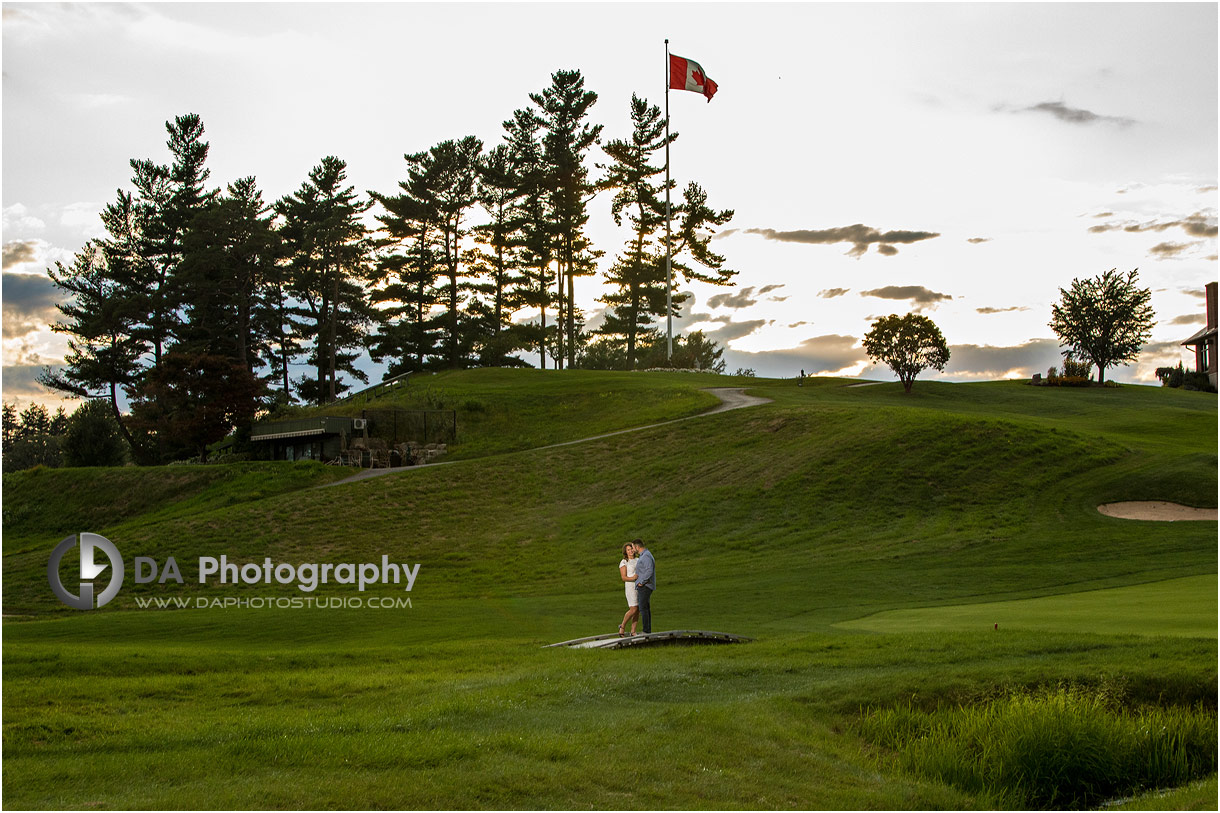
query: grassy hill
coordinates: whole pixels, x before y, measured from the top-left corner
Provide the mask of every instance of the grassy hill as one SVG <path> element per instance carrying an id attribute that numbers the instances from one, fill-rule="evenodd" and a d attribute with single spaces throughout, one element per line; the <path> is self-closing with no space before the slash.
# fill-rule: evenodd
<path id="1" fill-rule="evenodd" d="M 1172 786 L 1215 774 L 1216 606 L 1194 606 L 1217 571 L 1216 524 L 1130 522 L 1098 514 L 1099 502 L 1146 498 L 1214 507 L 1216 492 L 1215 396 L 1160 389 L 1051 390 L 1008 382 L 975 385 L 919 383 L 908 397 L 896 383 L 850 389 L 837 380 L 747 382 L 774 403 L 557 448 L 530 447 L 691 414 L 715 402 L 698 388 L 746 383 L 710 376 L 470 370 L 445 379 L 446 397 L 488 417 L 458 461 L 327 489 L 310 489 L 337 470 L 279 464 L 264 493 L 243 480 L 263 470 L 171 487 L 165 470 L 42 473 L 5 482 L 4 607 L 33 619 L 5 622 L 4 792 L 14 806 L 381 807 L 1029 807 L 1029 800 L 919 771 L 900 761 L 901 748 L 860 727 L 864 709 L 986 704 L 1000 693 L 1064 684 L 1107 695 L 1109 715 L 1182 709 L 1213 736 Z M 223 553 L 241 562 L 378 561 L 381 555 L 421 565 L 408 609 L 197 609 L 198 599 L 304 595 L 293 587 L 198 585 L 194 559 Z M 126 556 L 178 557 L 186 585 L 126 585 L 111 606 L 87 614 L 60 607 L 46 589 L 46 555 L 64 533 L 92 529 L 113 539 Z M 621 543 L 637 536 L 647 539 L 659 562 L 655 629 L 715 628 L 757 638 L 751 645 L 610 653 L 540 649 L 542 643 L 613 630 L 625 609 L 616 569 Z M 1181 606 L 1187 622 L 1173 630 L 1154 619 L 1108 630 L 1132 588 L 1147 602 Z M 843 623 L 898 612 L 942 612 L 884 633 L 845 628 Z M 994 602 L 1013 602 L 1031 626 L 993 629 Z M 1183 805 L 1215 806 L 1215 780 L 1180 791 Z M 190 610 L 140 610 L 136 599 L 189 598 Z M 51 475 L 65 477 L 52 502 L 37 503 Z M 331 584 L 312 595 L 350 598 L 353 588 Z M 376 587 L 363 596 L 403 597 L 402 590 Z M 66 484 L 97 477 L 94 494 Z"/>
<path id="2" fill-rule="evenodd" d="M 458 422 L 458 438 L 445 459 L 463 459 L 543 446 L 697 414 L 719 403 L 713 396 L 701 391 L 699 387 L 740 385 L 746 379 L 708 374 L 665 373 L 627 374 L 583 370 L 479 369 L 413 375 L 406 386 L 354 397 L 336 404 L 302 410 L 302 414 L 360 415 L 363 409 L 455 410 Z"/>

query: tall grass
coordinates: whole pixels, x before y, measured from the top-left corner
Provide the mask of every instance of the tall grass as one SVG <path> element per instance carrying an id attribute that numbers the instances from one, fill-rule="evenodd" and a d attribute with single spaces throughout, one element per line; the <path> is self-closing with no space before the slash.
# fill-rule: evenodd
<path id="1" fill-rule="evenodd" d="M 1006 808 L 1077 809 L 1095 806 L 1106 800 L 1149 789 L 1172 787 L 1216 772 L 1217 730 L 1214 708 L 1123 708 L 1119 694 L 1107 689 L 1060 686 L 1033 691 L 1014 692 L 978 705 L 925 711 L 909 706 L 873 711 L 860 722 L 863 735 L 895 753 L 898 764 L 918 776 L 942 781 Z"/>

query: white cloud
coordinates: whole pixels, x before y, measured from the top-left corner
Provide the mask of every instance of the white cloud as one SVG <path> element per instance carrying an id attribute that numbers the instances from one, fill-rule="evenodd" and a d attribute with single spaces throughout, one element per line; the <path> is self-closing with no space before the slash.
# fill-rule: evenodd
<path id="1" fill-rule="evenodd" d="M 6 236 L 13 236 L 15 232 L 19 232 L 23 235 L 32 232 L 41 231 L 46 228 L 46 222 L 40 218 L 33 216 L 25 205 L 17 203 L 3 209 L 2 218 L 2 226 Z"/>
<path id="2" fill-rule="evenodd" d="M 87 239 L 91 239 L 103 236 L 107 234 L 100 218 L 104 205 L 96 202 L 80 202 L 69 204 L 63 208 L 59 216 L 59 224 L 73 230 Z"/>
<path id="3" fill-rule="evenodd" d="M 76 95 L 77 102 L 85 109 L 89 110 L 121 104 L 133 101 L 130 97 L 118 94 L 100 93 L 86 93 Z"/>

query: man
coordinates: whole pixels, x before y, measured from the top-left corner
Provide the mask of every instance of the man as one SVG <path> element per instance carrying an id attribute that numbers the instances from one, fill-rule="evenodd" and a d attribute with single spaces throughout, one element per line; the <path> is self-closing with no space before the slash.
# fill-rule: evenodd
<path id="1" fill-rule="evenodd" d="M 637 555 L 636 574 L 636 586 L 643 634 L 652 633 L 651 626 L 650 597 L 656 588 L 655 573 L 655 561 L 653 556 L 641 539 L 636 539 L 632 543 Z"/>

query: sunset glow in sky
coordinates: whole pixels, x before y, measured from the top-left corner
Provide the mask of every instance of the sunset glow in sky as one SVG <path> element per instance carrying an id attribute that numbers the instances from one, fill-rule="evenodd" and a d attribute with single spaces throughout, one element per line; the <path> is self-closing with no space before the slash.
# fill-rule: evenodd
<path id="1" fill-rule="evenodd" d="M 700 63 L 720 87 L 714 99 L 676 90 L 670 96 L 674 178 L 704 185 L 711 206 L 737 212 L 713 244 L 737 273 L 735 286 L 682 285 L 694 294 L 675 330 L 703 329 L 725 346 L 728 371 L 751 366 L 761 375 L 830 374 L 893 379 L 868 364 L 859 341 L 875 317 L 918 310 L 939 324 L 953 351 L 944 379 L 973 380 L 1026 376 L 1062 362 L 1049 322 L 1051 305 L 1073 278 L 1138 267 L 1159 321 L 1139 363 L 1107 374 L 1118 381 L 1153 383 L 1155 367 L 1194 359 L 1179 343 L 1203 325 L 1203 285 L 1217 277 L 1217 8 L 1215 4 L 627 4 L 3 4 L 3 335 L 5 400 L 57 402 L 32 380 L 42 365 L 61 363 L 66 343 L 47 328 L 57 315 L 45 268 L 103 232 L 97 213 L 129 184 L 131 157 L 167 161 L 164 122 L 189 111 L 200 114 L 206 128 L 213 186 L 254 174 L 268 202 L 294 191 L 324 155 L 340 156 L 356 189 L 391 192 L 404 175 L 402 155 L 470 134 L 498 144 L 504 122 L 560 69 L 579 69 L 599 99 L 591 115 L 607 140 L 628 135 L 631 94 L 664 104 L 664 47 Z M 628 237 L 609 217 L 609 193 L 593 201 L 589 233 L 607 268 Z M 577 297 L 594 327 L 600 322 L 600 277 L 577 280 Z"/>

